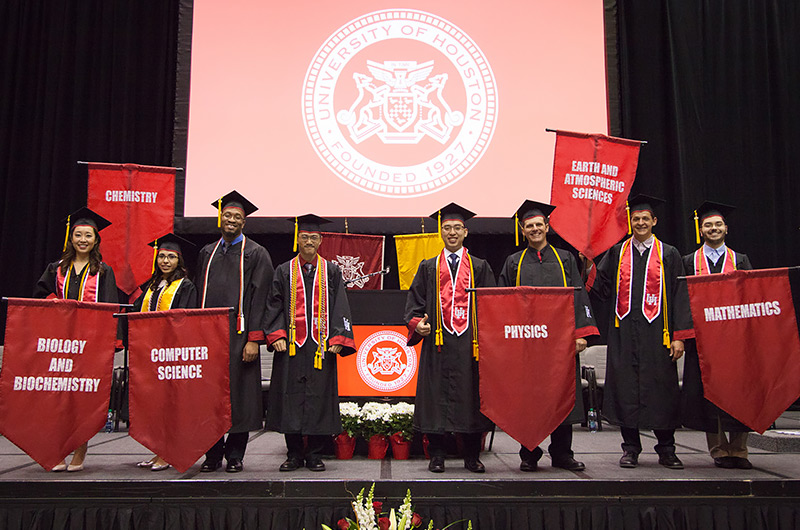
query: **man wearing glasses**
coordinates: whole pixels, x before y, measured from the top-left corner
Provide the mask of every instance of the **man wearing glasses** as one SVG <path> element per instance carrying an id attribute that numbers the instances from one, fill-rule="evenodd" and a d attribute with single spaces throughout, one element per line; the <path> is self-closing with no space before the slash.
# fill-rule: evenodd
<path id="1" fill-rule="evenodd" d="M 414 419 L 414 428 L 428 436 L 431 460 L 428 467 L 431 472 L 440 473 L 445 469 L 445 434 L 451 433 L 459 434 L 463 442 L 464 465 L 470 472 L 481 473 L 486 470 L 479 459 L 481 434 L 491 429 L 492 424 L 480 411 L 478 375 L 477 329 L 475 324 L 474 295 L 468 288 L 495 287 L 494 275 L 487 261 L 470 255 L 463 243 L 468 234 L 465 222 L 476 214 L 452 203 L 430 216 L 441 221 L 441 234 L 445 248 L 437 257 L 423 261 L 420 265 L 408 293 L 404 318 L 409 329 L 408 346 L 423 341 L 417 386 Z"/>
<path id="2" fill-rule="evenodd" d="M 341 271 L 338 265 L 321 257 L 317 252 L 322 241 L 320 225 L 331 221 L 310 214 L 296 218 L 296 246 L 299 250 L 298 255 L 277 267 L 269 297 L 263 326 L 268 344 L 275 350 L 267 413 L 267 429 L 284 433 L 288 456 L 278 470 L 285 472 L 293 471 L 305 465 L 310 471 L 325 471 L 325 465 L 320 456 L 326 441 L 342 431 L 339 410 L 336 355 L 349 355 L 355 352 L 349 305 Z"/>

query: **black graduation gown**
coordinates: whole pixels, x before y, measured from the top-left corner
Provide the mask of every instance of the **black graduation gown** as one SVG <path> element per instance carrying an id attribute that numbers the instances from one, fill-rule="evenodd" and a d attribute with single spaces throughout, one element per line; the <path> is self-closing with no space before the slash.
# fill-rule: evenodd
<path id="1" fill-rule="evenodd" d="M 108 303 L 119 303 L 118 291 L 113 270 L 107 263 L 101 263 L 100 277 L 98 279 L 98 301 Z M 34 298 L 46 298 L 52 294 L 56 293 L 57 270 L 61 260 L 49 264 L 37 282 L 34 292 Z M 70 276 L 70 283 L 68 291 L 68 298 L 77 300 L 80 287 L 80 275 L 73 270 Z"/>
<path id="2" fill-rule="evenodd" d="M 670 359 L 670 348 L 663 346 L 663 310 L 652 323 L 648 323 L 641 311 L 647 259 L 652 248 L 642 255 L 633 247 L 633 267 L 631 312 L 615 327 L 614 307 L 616 300 L 616 278 L 622 242 L 609 249 L 599 265 L 594 290 L 612 305 L 608 336 L 607 364 L 602 413 L 610 423 L 630 428 L 667 430 L 680 427 L 680 392 L 678 380 L 677 364 Z M 679 276 L 684 275 L 681 257 L 675 247 L 662 243 L 664 269 L 670 340 L 681 339 L 675 331 L 691 329 L 689 308 L 676 303 Z"/>
<path id="3" fill-rule="evenodd" d="M 243 305 L 245 320 L 245 331 L 239 335 L 236 329 L 236 318 L 231 318 L 230 364 L 230 381 L 232 425 L 230 432 L 235 433 L 262 429 L 263 416 L 260 355 L 253 361 L 245 363 L 242 359 L 244 346 L 249 341 L 263 341 L 262 323 L 267 295 L 274 271 L 270 256 L 266 249 L 248 237 L 245 244 Z M 234 245 L 224 255 L 220 244 L 209 267 L 209 260 L 217 242 L 202 247 L 199 253 L 197 283 L 199 288 L 197 305 L 202 305 L 203 290 L 206 289 L 205 307 L 233 307 L 237 316 L 239 303 L 241 242 Z M 208 286 L 204 286 L 207 267 L 208 269 Z"/>
<path id="4" fill-rule="evenodd" d="M 718 432 L 718 420 L 721 424 L 722 430 L 728 432 L 747 432 L 751 430 L 705 398 L 701 375 L 697 347 L 695 339 L 688 339 L 685 344 L 685 356 L 681 406 L 682 410 L 682 422 L 685 427 L 696 430 L 714 433 Z M 747 256 L 735 251 L 736 270 L 752 270 L 752 266 Z M 694 275 L 694 253 L 683 256 L 683 264 L 686 275 Z M 723 260 L 719 259 L 717 266 L 707 259 L 709 270 L 712 274 L 721 272 Z M 688 305 L 688 291 L 685 295 Z M 682 292 L 686 286 L 683 281 Z"/>
<path id="5" fill-rule="evenodd" d="M 192 309 L 197 307 L 197 291 L 193 282 L 185 277 L 176 292 L 170 309 Z M 142 293 L 134 302 L 133 312 L 141 312 L 145 295 L 150 283 L 149 281 L 141 286 Z M 151 297 L 151 305 L 156 303 L 160 290 L 156 290 Z"/>
<path id="6" fill-rule="evenodd" d="M 288 351 L 275 353 L 268 399 L 267 420 L 267 429 L 285 433 L 300 433 L 306 435 L 332 435 L 342 432 L 339 408 L 337 365 L 337 356 L 328 351 L 324 356 L 321 370 L 314 369 L 314 357 L 318 346 L 309 335 L 302 347 L 297 348 L 295 355 L 290 357 Z M 328 343 L 342 345 L 341 355 L 349 355 L 355 352 L 349 304 L 341 271 L 337 264 L 327 260 L 327 288 L 329 307 L 329 322 Z M 274 276 L 265 314 L 264 328 L 268 343 L 288 336 L 291 295 L 290 282 L 291 260 L 278 266 Z M 306 294 L 306 316 L 310 319 L 312 314 L 313 288 L 316 269 L 308 273 L 303 271 L 302 275 Z"/>
<path id="7" fill-rule="evenodd" d="M 541 263 L 534 248 L 527 249 L 520 274 L 520 285 L 540 287 L 564 287 L 564 280 L 559 263 L 554 253 L 557 252 L 563 263 L 567 286 L 580 287 L 575 293 L 574 299 L 576 332 L 576 337 L 584 337 L 598 334 L 597 326 L 593 316 L 587 293 L 584 288 L 575 257 L 570 252 L 547 245 L 541 252 L 542 256 Z M 579 355 L 575 355 L 576 388 L 574 409 L 562 424 L 569 425 L 582 422 L 585 416 L 580 375 L 580 362 Z M 510 255 L 506 260 L 498 280 L 498 285 L 502 287 L 512 287 L 516 285 L 516 279 L 523 250 Z"/>
<path id="8" fill-rule="evenodd" d="M 435 344 L 436 308 L 439 299 L 436 289 L 436 257 L 421 262 L 408 292 L 404 319 L 409 325 L 428 314 L 432 332 L 424 338 L 410 330 L 408 345 L 413 345 L 423 339 L 418 377 L 415 403 L 414 428 L 424 433 L 471 433 L 489 431 L 493 423 L 480 412 L 479 381 L 478 362 L 473 358 L 472 343 L 472 325 L 460 336 L 452 334 L 442 327 L 444 345 L 439 352 Z M 494 275 L 489 264 L 485 260 L 472 256 L 475 287 L 492 287 L 496 285 Z"/>

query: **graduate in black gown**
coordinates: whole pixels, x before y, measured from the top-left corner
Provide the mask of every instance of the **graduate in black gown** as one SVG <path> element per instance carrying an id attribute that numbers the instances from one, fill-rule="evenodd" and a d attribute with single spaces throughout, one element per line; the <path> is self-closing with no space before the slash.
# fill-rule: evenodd
<path id="1" fill-rule="evenodd" d="M 250 431 L 262 429 L 263 415 L 259 345 L 264 339 L 262 324 L 266 301 L 274 270 L 270 256 L 265 248 L 242 233 L 248 216 L 258 208 L 235 190 L 212 203 L 217 209 L 222 238 L 201 248 L 198 259 L 198 272 L 195 282 L 199 289 L 198 296 L 200 308 L 231 307 L 235 308 L 235 320 L 232 324 L 230 347 L 230 393 L 232 426 L 226 439 L 224 435 L 206 454 L 206 458 L 201 467 L 201 472 L 211 472 L 221 468 L 223 455 L 227 461 L 226 472 L 242 472 L 244 456 Z"/>
<path id="2" fill-rule="evenodd" d="M 355 352 L 349 304 L 341 271 L 337 264 L 320 257 L 317 251 L 323 239 L 319 225 L 330 221 L 311 214 L 296 218 L 296 248 L 298 255 L 277 267 L 270 292 L 264 324 L 267 343 L 275 350 L 267 411 L 267 428 L 284 434 L 287 448 L 287 460 L 279 467 L 280 471 L 293 471 L 304 465 L 312 471 L 325 471 L 325 465 L 319 456 L 327 440 L 342 431 L 339 409 L 337 370 L 337 355 L 349 355 Z M 307 439 L 307 449 L 303 442 L 304 435 Z"/>
<path id="3" fill-rule="evenodd" d="M 154 248 L 154 271 L 152 277 L 141 287 L 142 293 L 134 303 L 134 311 L 139 312 L 162 311 L 173 309 L 189 309 L 197 307 L 197 294 L 195 286 L 187 276 L 187 271 L 184 261 L 184 251 L 195 247 L 192 243 L 174 234 L 169 233 L 148 244 Z M 159 455 L 153 455 L 150 459 L 137 463 L 138 467 L 158 471 L 166 470 L 171 466 Z"/>
<path id="4" fill-rule="evenodd" d="M 452 203 L 430 216 L 441 221 L 440 233 L 446 247 L 437 257 L 422 261 L 409 289 L 404 316 L 409 331 L 408 342 L 409 347 L 422 341 L 415 405 L 414 428 L 428 436 L 430 457 L 429 471 L 439 473 L 445 470 L 445 453 L 444 440 L 446 433 L 459 433 L 463 441 L 465 467 L 472 472 L 485 472 L 485 467 L 479 459 L 481 434 L 492 428 L 492 422 L 480 412 L 479 381 L 477 351 L 477 331 L 475 323 L 474 293 L 468 293 L 467 288 L 494 287 L 496 283 L 491 267 L 485 260 L 472 256 L 463 245 L 468 233 L 465 222 L 476 214 Z"/>
<path id="5" fill-rule="evenodd" d="M 67 228 L 67 236 L 61 258 L 57 261 L 49 264 L 37 283 L 34 292 L 34 298 L 58 298 L 92 302 L 120 303 L 113 269 L 102 261 L 100 250 L 100 231 L 111 223 L 98 214 L 85 207 L 69 215 L 64 221 Z M 51 471 L 82 471 L 88 445 L 85 443 L 76 449 L 69 466 L 63 461 Z"/>
<path id="6" fill-rule="evenodd" d="M 603 414 L 610 423 L 621 427 L 623 454 L 618 465 L 625 468 L 636 468 L 642 448 L 639 429 L 652 429 L 658 440 L 655 447 L 661 465 L 671 469 L 683 469 L 683 464 L 675 453 L 674 431 L 680 424 L 680 394 L 676 362 L 684 354 L 683 338 L 690 336 L 691 320 L 688 307 L 677 303 L 678 277 L 683 275 L 681 256 L 675 248 L 660 241 L 652 233 L 657 221 L 654 209 L 662 200 L 642 195 L 630 199 L 631 225 L 633 236 L 612 247 L 601 260 L 593 290 L 614 305 L 615 313 L 609 322 L 606 379 L 603 402 Z"/>
<path id="7" fill-rule="evenodd" d="M 705 398 L 699 363 L 696 341 L 690 338 L 686 343 L 686 352 L 682 392 L 682 414 L 684 427 L 706 432 L 707 442 L 710 454 L 717 467 L 726 468 L 751 469 L 752 465 L 748 458 L 747 437 L 750 429 L 717 407 Z M 728 233 L 727 218 L 734 209 L 732 206 L 706 201 L 695 211 L 695 218 L 698 242 L 702 234 L 704 244 L 693 253 L 683 256 L 683 264 L 686 275 L 697 275 L 725 273 L 737 270 L 751 270 L 752 266 L 747 255 L 736 252 L 726 246 L 726 237 Z"/>
<path id="8" fill-rule="evenodd" d="M 575 393 L 575 405 L 569 416 L 550 435 L 551 443 L 548 449 L 553 466 L 573 471 L 584 471 L 585 465 L 575 459 L 572 449 L 572 424 L 583 421 L 584 411 L 580 378 L 580 363 L 578 354 L 587 347 L 586 337 L 599 334 L 577 264 L 573 253 L 550 246 L 546 238 L 550 228 L 548 217 L 556 207 L 547 204 L 526 200 L 514 215 L 527 242 L 527 248 L 511 255 L 506 260 L 498 280 L 498 286 L 580 287 L 575 292 L 575 338 L 576 346 L 575 369 L 576 384 Z M 533 452 L 521 445 L 520 452 L 520 470 L 528 472 L 536 470 L 543 452 L 538 446 Z"/>

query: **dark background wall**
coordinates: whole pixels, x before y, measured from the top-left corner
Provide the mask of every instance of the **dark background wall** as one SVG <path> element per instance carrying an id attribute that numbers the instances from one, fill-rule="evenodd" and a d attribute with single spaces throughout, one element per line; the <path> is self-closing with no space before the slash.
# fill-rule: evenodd
<path id="1" fill-rule="evenodd" d="M 791 266 L 800 262 L 796 205 L 800 199 L 800 33 L 800 4 L 794 0 L 687 1 L 683 0 L 606 0 L 611 134 L 648 141 L 642 152 L 634 190 L 666 198 L 669 204 L 660 215 L 656 233 L 685 253 L 695 248 L 690 211 L 706 198 L 739 206 L 730 220 L 730 246 L 748 254 L 756 268 Z M 181 134 L 185 127 L 188 41 L 178 39 L 190 31 L 190 20 L 179 15 L 191 12 L 191 0 L 5 0 L 0 7 L 0 296 L 29 296 L 45 264 L 58 258 L 64 235 L 59 219 L 86 203 L 86 171 L 76 160 L 171 165 L 182 158 Z M 467 243 L 474 254 L 488 257 L 497 273 L 506 255 L 513 251 L 512 222 L 487 219 L 474 223 Z M 277 263 L 292 256 L 288 225 L 276 220 L 252 219 L 246 231 L 269 249 Z M 351 219 L 350 231 L 391 234 L 419 231 L 420 219 Z M 216 230 L 213 219 L 178 219 L 175 227 L 198 244 L 213 240 Z M 387 262 L 394 261 L 392 238 L 387 238 Z M 386 288 L 397 287 L 396 275 L 389 275 Z M 342 219 L 333 228 L 342 230 Z"/>

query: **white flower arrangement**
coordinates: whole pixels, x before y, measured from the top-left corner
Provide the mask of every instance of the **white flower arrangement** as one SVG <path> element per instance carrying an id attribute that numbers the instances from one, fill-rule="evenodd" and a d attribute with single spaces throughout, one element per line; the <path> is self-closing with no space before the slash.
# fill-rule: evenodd
<path id="1" fill-rule="evenodd" d="M 350 437 L 355 437 L 359 435 L 362 429 L 361 420 L 361 409 L 356 402 L 342 402 L 339 406 L 341 421 L 343 429 Z"/>

